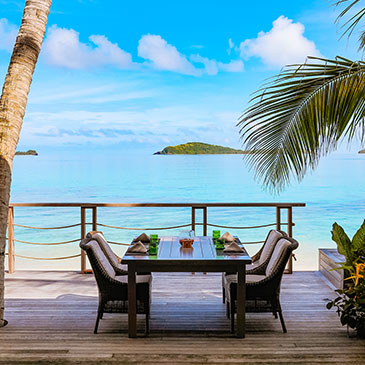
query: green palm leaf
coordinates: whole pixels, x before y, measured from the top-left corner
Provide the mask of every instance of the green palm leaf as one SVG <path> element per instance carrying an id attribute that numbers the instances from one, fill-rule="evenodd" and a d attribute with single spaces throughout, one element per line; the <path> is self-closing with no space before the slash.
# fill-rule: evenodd
<path id="1" fill-rule="evenodd" d="M 350 37 L 354 31 L 357 26 L 359 26 L 361 20 L 365 15 L 365 8 L 363 8 L 357 11 L 352 15 L 350 17 L 341 27 L 345 29 L 342 35 L 343 37 L 346 33 Z M 341 12 L 336 20 L 337 24 L 340 20 L 340 19 L 348 15 L 353 10 L 355 6 L 359 4 L 361 0 L 335 0 L 335 6 L 345 5 L 346 6 Z M 362 29 L 360 36 L 360 45 L 359 49 L 361 50 L 365 45 L 365 33 Z"/>
<path id="2" fill-rule="evenodd" d="M 317 166 L 320 157 L 332 151 L 345 135 L 351 140 L 359 133 L 360 138 L 364 140 L 365 110 L 365 63 L 361 61 L 355 62 L 339 57 L 335 60 L 331 60 L 309 57 L 309 63 L 289 66 L 266 86 L 258 91 L 257 95 L 251 101 L 251 105 L 239 119 L 238 124 L 245 149 L 257 152 L 244 155 L 250 167 L 255 169 L 256 177 L 263 182 L 264 186 L 275 191 L 281 191 L 294 175 L 300 181 L 304 176 L 308 168 L 313 169 Z"/>

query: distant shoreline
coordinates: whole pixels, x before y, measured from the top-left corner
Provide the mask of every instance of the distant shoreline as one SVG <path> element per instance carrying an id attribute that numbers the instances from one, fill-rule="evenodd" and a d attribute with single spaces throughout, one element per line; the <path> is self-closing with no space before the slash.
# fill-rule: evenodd
<path id="1" fill-rule="evenodd" d="M 238 154 L 247 154 L 251 152 L 217 145 L 213 145 L 205 143 L 197 142 L 189 142 L 187 143 L 174 146 L 166 146 L 163 150 L 155 152 L 154 155 L 217 155 Z"/>
<path id="2" fill-rule="evenodd" d="M 38 154 L 36 150 L 30 150 L 26 151 L 18 151 L 14 154 L 17 155 L 24 155 L 37 156 Z"/>

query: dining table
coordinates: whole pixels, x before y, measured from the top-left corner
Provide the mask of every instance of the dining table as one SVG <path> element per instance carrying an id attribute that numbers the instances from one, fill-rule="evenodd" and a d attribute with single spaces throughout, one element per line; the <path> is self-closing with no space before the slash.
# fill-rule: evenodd
<path id="1" fill-rule="evenodd" d="M 246 265 L 251 263 L 251 258 L 243 246 L 238 238 L 234 238 L 243 251 L 238 252 L 225 252 L 221 249 L 217 249 L 211 236 L 197 236 L 193 238 L 194 242 L 191 248 L 183 248 L 180 243 L 180 237 L 174 236 L 164 236 L 159 238 L 158 249 L 156 255 L 151 255 L 147 253 L 140 253 L 126 252 L 122 259 L 121 263 L 128 265 L 128 336 L 131 338 L 137 337 L 137 311 L 136 288 L 136 272 L 143 272 L 223 272 L 237 273 L 237 314 L 236 337 L 245 338 L 245 315 L 246 283 L 245 279 L 246 275 Z M 148 250 L 148 244 L 146 246 Z"/>

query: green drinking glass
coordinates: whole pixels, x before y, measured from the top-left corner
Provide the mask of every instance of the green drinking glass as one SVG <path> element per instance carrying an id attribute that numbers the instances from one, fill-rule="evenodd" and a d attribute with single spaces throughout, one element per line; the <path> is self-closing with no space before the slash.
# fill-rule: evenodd
<path id="1" fill-rule="evenodd" d="M 224 249 L 225 247 L 225 240 L 223 239 L 219 239 L 219 237 L 216 241 L 216 249 Z"/>
<path id="2" fill-rule="evenodd" d="M 156 234 L 151 234 L 150 237 L 150 243 L 155 243 L 157 246 L 159 242 L 158 241 L 158 235 Z"/>
<path id="3" fill-rule="evenodd" d="M 152 242 L 152 240 L 149 245 L 149 255 L 157 255 L 158 251 L 158 247 L 156 242 Z"/>
<path id="4" fill-rule="evenodd" d="M 219 239 L 221 234 L 220 231 L 221 230 L 213 230 L 212 234 L 213 240 L 218 239 Z"/>

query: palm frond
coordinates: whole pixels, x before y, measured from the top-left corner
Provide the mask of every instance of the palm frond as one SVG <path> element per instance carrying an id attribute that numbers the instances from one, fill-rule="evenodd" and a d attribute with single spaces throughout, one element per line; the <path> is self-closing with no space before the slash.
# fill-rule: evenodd
<path id="1" fill-rule="evenodd" d="M 365 63 L 361 61 L 355 62 L 339 57 L 335 60 L 330 60 L 310 57 L 307 64 L 289 66 L 282 72 L 256 93 L 255 97 L 251 100 L 251 104 L 239 119 L 238 124 L 245 149 L 256 152 L 245 156 L 249 166 L 255 170 L 257 179 L 263 182 L 264 186 L 274 191 L 281 191 L 294 176 L 300 181 L 304 176 L 308 168 L 313 169 L 317 166 L 319 158 L 333 150 L 341 139 L 346 136 L 350 141 L 360 131 L 360 138 L 364 138 L 365 114 Z"/>
<path id="2" fill-rule="evenodd" d="M 360 34 L 359 41 L 359 48 L 358 50 L 360 51 L 364 49 L 365 49 L 365 32 L 363 32 Z"/>
<path id="3" fill-rule="evenodd" d="M 349 38 L 354 31 L 357 26 L 359 26 L 360 22 L 365 15 L 365 7 L 355 12 L 355 14 L 351 15 L 349 19 L 343 24 L 341 28 L 345 28 L 341 37 L 347 34 Z M 361 0 L 336 0 L 334 6 L 347 5 L 341 12 L 338 16 L 336 20 L 337 24 L 344 17 L 348 15 L 354 9 L 355 5 L 358 5 Z M 364 31 L 361 31 L 360 40 L 360 49 L 363 49 L 365 45 L 364 43 L 365 33 Z"/>

